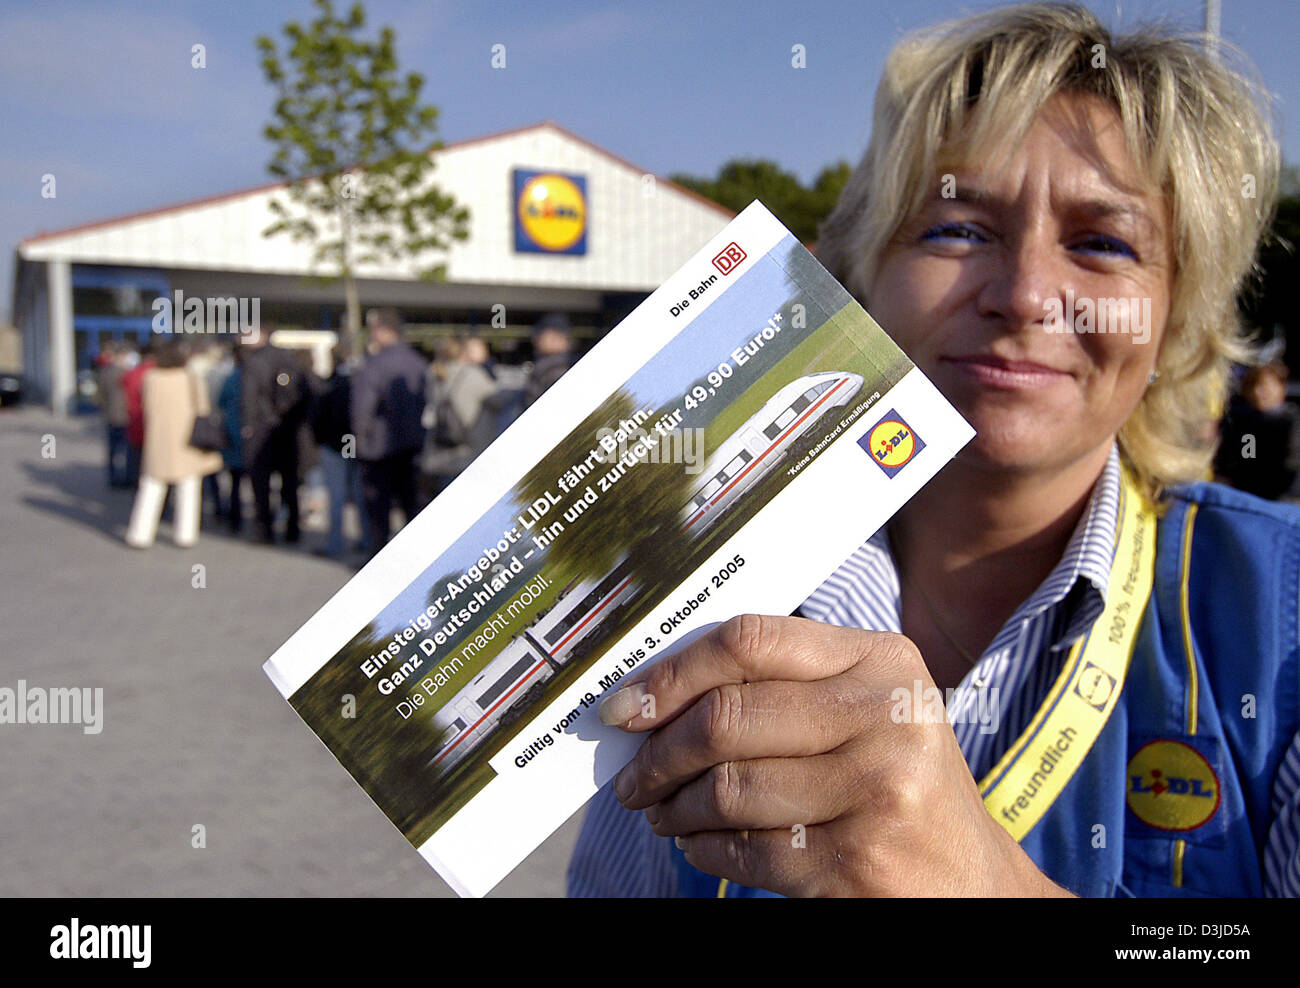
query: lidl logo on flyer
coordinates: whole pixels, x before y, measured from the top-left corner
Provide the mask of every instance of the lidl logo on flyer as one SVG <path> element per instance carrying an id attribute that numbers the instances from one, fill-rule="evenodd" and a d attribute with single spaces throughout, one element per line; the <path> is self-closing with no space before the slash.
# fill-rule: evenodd
<path id="1" fill-rule="evenodd" d="M 894 409 L 890 409 L 880 421 L 858 440 L 858 444 L 869 453 L 886 475 L 892 478 L 925 447 L 925 443 Z"/>
<path id="2" fill-rule="evenodd" d="M 580 175 L 517 169 L 513 173 L 515 207 L 515 251 L 520 252 L 585 255 L 587 248 L 586 236 L 588 221 L 586 178 Z"/>

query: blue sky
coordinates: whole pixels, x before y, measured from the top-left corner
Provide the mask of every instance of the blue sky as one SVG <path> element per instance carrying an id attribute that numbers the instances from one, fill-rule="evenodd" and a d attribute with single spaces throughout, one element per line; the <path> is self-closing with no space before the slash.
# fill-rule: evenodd
<path id="1" fill-rule="evenodd" d="M 401 66 L 426 76 L 425 97 L 441 109 L 440 136 L 448 142 L 550 119 L 652 172 L 710 174 L 733 156 L 768 156 L 808 181 L 824 165 L 842 157 L 856 163 L 867 141 L 872 93 L 888 49 L 907 30 L 989 5 L 946 0 L 787 2 L 720 0 L 711 3 L 443 2 L 439 0 L 371 0 L 366 5 L 370 30 L 384 23 L 396 29 Z M 271 149 L 260 133 L 270 114 L 272 91 L 262 78 L 253 43 L 257 33 L 276 34 L 285 21 L 311 19 L 310 2 L 67 2 L 15 3 L 0 3 L 0 85 L 4 93 L 4 140 L 0 144 L 0 319 L 9 319 L 13 247 L 35 233 L 264 183 Z M 1223 35 L 1250 55 L 1276 102 L 1285 158 L 1300 162 L 1296 120 L 1300 86 L 1293 47 L 1300 34 L 1300 5 L 1286 0 L 1222 0 Z M 1199 27 L 1202 0 L 1090 0 L 1112 28 L 1158 18 Z M 795 43 L 806 45 L 807 69 L 792 70 L 789 51 Z M 41 175 L 56 175 L 58 198 L 41 199 Z M 506 44 L 507 69 L 490 68 L 491 47 Z M 194 43 L 206 45 L 207 68 L 189 67 Z"/>

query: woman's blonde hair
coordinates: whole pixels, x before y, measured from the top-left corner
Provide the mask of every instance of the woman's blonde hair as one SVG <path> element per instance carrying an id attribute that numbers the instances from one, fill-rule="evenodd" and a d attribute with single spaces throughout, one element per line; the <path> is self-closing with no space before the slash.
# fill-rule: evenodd
<path id="1" fill-rule="evenodd" d="M 1169 202 L 1175 259 L 1171 304 L 1158 364 L 1159 375 L 1119 431 L 1120 447 L 1149 496 L 1157 497 L 1166 485 L 1205 478 L 1214 452 L 1213 420 L 1224 406 L 1230 363 L 1249 359 L 1235 299 L 1253 269 L 1256 246 L 1271 219 L 1277 195 L 1279 155 L 1265 95 L 1242 56 L 1224 43 L 1150 26 L 1114 37 L 1089 10 L 1074 4 L 1036 3 L 1002 8 L 923 30 L 902 39 L 889 56 L 877 94 L 870 145 L 821 231 L 816 251 L 823 264 L 869 309 L 869 290 L 883 250 L 902 224 L 932 195 L 944 163 L 966 160 L 975 149 L 1017 147 L 1045 103 L 1059 93 L 1098 96 L 1118 112 L 1131 158 Z"/>

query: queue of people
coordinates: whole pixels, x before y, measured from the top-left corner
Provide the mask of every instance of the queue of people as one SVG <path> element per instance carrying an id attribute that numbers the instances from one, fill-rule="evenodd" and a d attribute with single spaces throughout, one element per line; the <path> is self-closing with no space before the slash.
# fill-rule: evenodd
<path id="1" fill-rule="evenodd" d="M 432 363 L 405 341 L 403 318 L 394 308 L 377 308 L 366 313 L 368 352 L 357 360 L 341 345 L 334 348 L 329 377 L 314 374 L 305 353 L 273 345 L 269 327 L 247 342 L 229 346 L 154 336 L 137 350 L 113 342 L 105 345 L 96 363 L 101 408 L 105 420 L 108 486 L 137 490 L 125 541 L 142 549 L 154 543 L 168 498 L 173 498 L 175 544 L 194 546 L 205 509 L 233 535 L 244 531 L 244 480 L 247 476 L 253 499 L 253 541 L 264 544 L 301 542 L 303 526 L 300 487 L 310 472 L 322 479 L 327 503 L 327 532 L 313 553 L 337 559 L 375 555 L 393 536 L 392 509 L 398 507 L 405 523 L 455 478 L 526 407 L 552 385 L 572 362 L 568 322 L 559 316 L 546 317 L 533 333 L 536 362 L 526 380 L 504 384 L 494 372 L 489 345 L 475 337 L 438 340 Z M 345 535 L 345 512 L 350 501 L 359 515 L 359 539 Z"/>

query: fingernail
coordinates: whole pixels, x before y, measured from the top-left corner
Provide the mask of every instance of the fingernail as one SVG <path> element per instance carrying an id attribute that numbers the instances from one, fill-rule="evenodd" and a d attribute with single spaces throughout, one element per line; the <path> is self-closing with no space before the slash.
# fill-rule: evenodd
<path id="1" fill-rule="evenodd" d="M 635 790 L 635 781 L 631 766 L 627 766 L 616 776 L 614 786 L 617 797 L 621 800 L 625 800 Z"/>
<path id="2" fill-rule="evenodd" d="M 647 821 L 652 827 L 660 821 L 662 814 L 659 804 L 655 804 L 645 809 L 644 814 Z"/>
<path id="3" fill-rule="evenodd" d="M 683 851 L 687 850 L 686 842 L 686 838 L 679 836 L 674 838 L 674 842 L 677 849 Z"/>
<path id="4" fill-rule="evenodd" d="M 621 689 L 602 700 L 598 708 L 598 715 L 602 723 L 611 726 L 624 724 L 639 715 L 642 707 L 642 699 L 647 693 L 645 685 L 639 683 Z"/>

